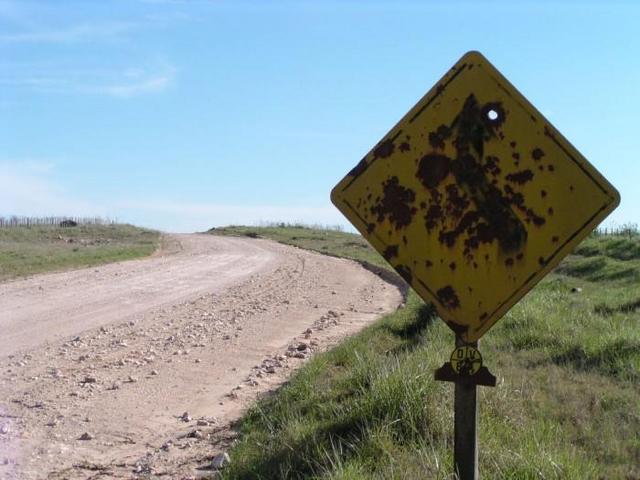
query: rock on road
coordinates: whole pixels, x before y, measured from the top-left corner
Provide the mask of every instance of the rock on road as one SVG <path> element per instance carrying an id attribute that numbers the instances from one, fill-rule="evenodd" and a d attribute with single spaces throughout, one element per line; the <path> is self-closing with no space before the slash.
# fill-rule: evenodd
<path id="1" fill-rule="evenodd" d="M 2 342 L 0 346 L 0 478 L 90 478 L 98 473 L 103 478 L 148 478 L 155 475 L 189 479 L 199 459 L 211 454 L 210 432 L 223 430 L 257 395 L 275 387 L 314 352 L 323 349 L 402 303 L 400 291 L 353 262 L 321 255 L 268 241 L 194 234 L 166 236 L 177 248 L 154 257 L 60 273 L 46 274 L 0 284 Z"/>

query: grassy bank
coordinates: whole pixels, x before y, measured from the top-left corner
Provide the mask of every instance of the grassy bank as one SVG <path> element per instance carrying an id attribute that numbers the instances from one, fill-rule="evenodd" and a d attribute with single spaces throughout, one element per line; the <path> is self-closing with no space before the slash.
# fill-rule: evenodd
<path id="1" fill-rule="evenodd" d="M 480 387 L 480 467 L 483 478 L 538 479 L 640 479 L 640 236 L 589 238 L 553 273 L 538 286 L 487 334 L 480 345 L 487 366 L 500 378 L 497 388 Z M 273 395 L 257 403 L 239 423 L 240 440 L 230 453 L 233 462 L 223 476 L 228 479 L 314 478 L 333 479 L 407 478 L 452 478 L 452 385 L 433 381 L 433 371 L 447 359 L 452 349 L 453 333 L 411 292 L 405 308 L 384 318 L 331 351 L 315 357 Z M 384 266 L 384 262 L 358 235 L 302 228 L 264 228 L 232 227 L 211 232 L 230 235 L 260 236 L 330 254 L 341 255 Z"/>
<path id="2" fill-rule="evenodd" d="M 159 240 L 159 232 L 140 228 L 129 225 L 83 225 L 75 227 L 65 228 L 54 226 L 43 226 L 0 228 L 0 281 L 40 273 L 102 264 L 117 261 L 131 259 L 149 255 L 157 248 Z"/>

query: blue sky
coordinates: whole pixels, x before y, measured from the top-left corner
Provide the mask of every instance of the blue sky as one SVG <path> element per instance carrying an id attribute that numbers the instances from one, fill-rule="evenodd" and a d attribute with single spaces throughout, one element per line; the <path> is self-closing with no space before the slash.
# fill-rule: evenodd
<path id="1" fill-rule="evenodd" d="M 195 231 L 217 225 L 277 220 L 346 225 L 346 220 L 330 205 L 329 190 L 468 49 L 484 53 L 621 192 L 622 204 L 606 223 L 640 222 L 640 134 L 637 120 L 640 107 L 640 2 L 398 1 L 263 1 L 167 0 L 0 0 L 0 215 L 102 215 L 170 231 Z"/>

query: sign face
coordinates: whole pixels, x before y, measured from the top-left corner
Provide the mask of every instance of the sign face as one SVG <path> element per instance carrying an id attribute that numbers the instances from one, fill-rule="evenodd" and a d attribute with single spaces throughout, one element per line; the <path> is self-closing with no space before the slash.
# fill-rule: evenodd
<path id="1" fill-rule="evenodd" d="M 347 175 L 331 192 L 332 202 L 423 299 L 434 304 L 441 318 L 466 342 L 477 340 L 607 216 L 619 204 L 619 193 L 479 52 L 468 52 L 456 64 Z"/>

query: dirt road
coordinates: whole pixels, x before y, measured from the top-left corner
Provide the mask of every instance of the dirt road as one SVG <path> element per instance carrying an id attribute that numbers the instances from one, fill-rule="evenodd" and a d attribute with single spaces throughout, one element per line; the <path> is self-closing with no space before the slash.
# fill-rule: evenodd
<path id="1" fill-rule="evenodd" d="M 207 462 L 230 434 L 228 425 L 256 395 L 275 387 L 309 356 L 361 328 L 386 311 L 396 308 L 402 299 L 398 290 L 353 262 L 315 254 L 267 241 L 202 235 L 169 236 L 174 249 L 151 258 L 62 273 L 56 273 L 0 284 L 2 342 L 0 346 L 0 478 L 32 479 L 51 478 L 197 478 L 207 473 Z"/>

